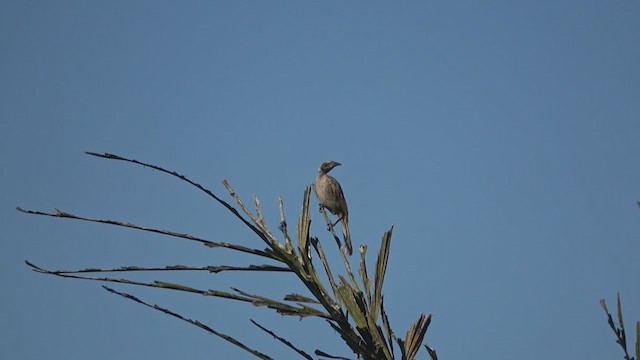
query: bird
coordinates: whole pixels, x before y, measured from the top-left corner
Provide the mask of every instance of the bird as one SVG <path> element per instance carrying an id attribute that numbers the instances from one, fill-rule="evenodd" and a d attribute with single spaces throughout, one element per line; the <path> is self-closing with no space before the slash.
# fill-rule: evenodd
<path id="1" fill-rule="evenodd" d="M 341 187 L 338 181 L 328 174 L 333 168 L 342 165 L 335 161 L 326 161 L 321 164 L 319 168 L 315 186 L 316 192 L 319 202 L 321 208 L 326 208 L 339 219 L 331 226 L 335 226 L 340 221 L 344 240 L 346 247 L 347 255 L 352 255 L 352 247 L 349 229 L 348 207 Z"/>

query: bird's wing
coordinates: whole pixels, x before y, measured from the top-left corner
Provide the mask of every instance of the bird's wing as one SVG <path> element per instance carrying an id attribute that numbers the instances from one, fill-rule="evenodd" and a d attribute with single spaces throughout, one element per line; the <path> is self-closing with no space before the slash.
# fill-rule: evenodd
<path id="1" fill-rule="evenodd" d="M 330 186 L 330 189 L 334 198 L 337 199 L 338 204 L 341 210 L 343 210 L 344 215 L 348 215 L 348 209 L 347 205 L 346 200 L 341 187 L 339 183 L 336 179 L 331 177 L 331 182 L 332 186 Z"/>

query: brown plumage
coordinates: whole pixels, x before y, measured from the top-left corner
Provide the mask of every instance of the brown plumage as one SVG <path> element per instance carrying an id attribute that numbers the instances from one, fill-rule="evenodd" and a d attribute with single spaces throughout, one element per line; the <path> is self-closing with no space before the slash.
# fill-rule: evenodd
<path id="1" fill-rule="evenodd" d="M 346 201 L 340 185 L 336 179 L 327 174 L 336 166 L 342 165 L 334 161 L 329 161 L 321 164 L 316 180 L 316 192 L 319 200 L 320 206 L 325 208 L 338 217 L 338 221 L 341 223 L 344 241 L 346 246 L 347 255 L 352 255 L 352 247 L 348 224 L 348 210 Z"/>

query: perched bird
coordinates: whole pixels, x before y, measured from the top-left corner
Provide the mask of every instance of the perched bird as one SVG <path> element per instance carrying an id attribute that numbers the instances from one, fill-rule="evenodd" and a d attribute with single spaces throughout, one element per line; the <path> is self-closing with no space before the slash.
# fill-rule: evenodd
<path id="1" fill-rule="evenodd" d="M 346 201 L 340 185 L 336 179 L 327 174 L 335 167 L 342 164 L 334 161 L 328 161 L 321 164 L 317 175 L 315 189 L 321 207 L 328 209 L 331 213 L 337 216 L 338 220 L 331 226 L 335 226 L 339 222 L 341 223 L 344 240 L 348 256 L 352 254 L 352 247 L 348 224 L 348 210 Z"/>

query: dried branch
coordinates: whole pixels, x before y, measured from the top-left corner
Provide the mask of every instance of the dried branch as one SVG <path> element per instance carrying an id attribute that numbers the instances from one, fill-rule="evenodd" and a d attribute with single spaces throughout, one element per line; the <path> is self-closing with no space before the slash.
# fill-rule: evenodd
<path id="1" fill-rule="evenodd" d="M 102 158 L 113 160 L 118 160 L 133 163 L 144 167 L 148 167 L 170 175 L 178 178 L 181 180 L 186 182 L 204 192 L 226 208 L 232 213 L 255 233 L 264 241 L 268 241 L 264 235 L 259 230 L 240 215 L 238 211 L 229 204 L 201 185 L 180 174 L 175 171 L 169 171 L 159 166 L 138 161 L 134 159 L 129 159 L 113 154 L 106 153 L 102 154 L 91 152 L 85 152 L 86 154 Z"/>
<path id="2" fill-rule="evenodd" d="M 254 300 L 250 298 L 241 296 L 227 292 L 215 290 L 205 290 L 197 289 L 179 284 L 157 281 L 150 283 L 117 278 L 84 276 L 61 273 L 57 273 L 40 267 L 26 260 L 25 263 L 37 272 L 56 276 L 64 278 L 68 278 L 86 280 L 105 282 L 109 282 L 148 287 L 169 289 L 186 292 L 199 294 L 205 296 L 212 296 L 253 303 Z"/>
<path id="3" fill-rule="evenodd" d="M 294 346 L 292 343 L 285 339 L 281 337 L 259 324 L 255 321 L 251 319 L 249 320 L 256 326 L 273 337 L 298 353 L 305 358 L 310 360 L 314 360 L 313 359 L 312 357 L 302 350 Z"/>
<path id="4" fill-rule="evenodd" d="M 351 360 L 351 359 L 343 357 L 338 356 L 330 355 L 325 352 L 319 350 L 315 350 L 315 354 L 321 356 L 332 359 L 343 360 Z"/>
<path id="5" fill-rule="evenodd" d="M 97 219 L 80 216 L 69 213 L 56 209 L 54 213 L 50 213 L 38 211 L 28 210 L 17 207 L 16 210 L 27 214 L 62 218 L 66 218 L 85 221 L 112 225 L 166 235 L 174 237 L 181 238 L 201 243 L 210 248 L 216 248 L 220 247 L 269 258 L 279 261 L 281 261 L 269 253 L 265 251 L 228 243 L 224 242 L 214 242 L 190 235 L 176 232 L 145 227 L 130 223 L 113 220 Z"/>
<path id="6" fill-rule="evenodd" d="M 47 272 L 47 273 L 59 275 L 64 274 L 95 273 L 128 272 L 171 271 L 206 271 L 212 273 L 217 273 L 227 271 L 259 271 L 282 272 L 291 272 L 290 268 L 267 265 L 251 265 L 243 267 L 231 266 L 210 266 L 198 267 L 179 265 L 171 265 L 173 266 L 157 267 L 126 266 L 115 268 L 88 268 L 76 270 L 52 270 Z"/>
<path id="7" fill-rule="evenodd" d="M 161 307 L 157 305 L 152 305 L 143 301 L 136 297 L 127 293 L 117 291 L 104 285 L 104 289 L 111 293 L 116 294 L 130 300 L 172 316 L 198 327 L 218 337 L 243 349 L 257 357 L 264 360 L 272 360 L 272 358 L 264 354 L 245 345 L 232 337 L 217 331 L 205 325 L 198 321 L 187 318 L 166 308 Z"/>

